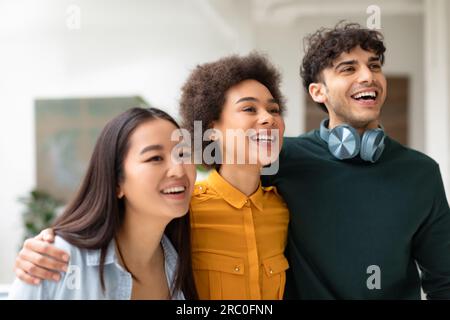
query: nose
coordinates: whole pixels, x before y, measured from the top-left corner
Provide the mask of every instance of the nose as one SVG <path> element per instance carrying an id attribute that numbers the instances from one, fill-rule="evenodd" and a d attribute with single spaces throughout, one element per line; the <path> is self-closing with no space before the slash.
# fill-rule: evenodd
<path id="1" fill-rule="evenodd" d="M 258 123 L 261 125 L 267 126 L 274 127 L 276 123 L 274 118 L 273 115 L 266 110 L 263 110 L 258 120 Z"/>
<path id="2" fill-rule="evenodd" d="M 373 72 L 370 70 L 368 66 L 362 66 L 359 71 L 358 74 L 358 82 L 363 83 L 367 83 L 371 84 L 373 82 L 374 78 Z"/>
<path id="3" fill-rule="evenodd" d="M 169 177 L 176 178 L 180 178 L 184 176 L 186 174 L 185 165 L 182 161 L 169 161 L 170 164 L 169 165 L 167 172 L 167 176 Z"/>

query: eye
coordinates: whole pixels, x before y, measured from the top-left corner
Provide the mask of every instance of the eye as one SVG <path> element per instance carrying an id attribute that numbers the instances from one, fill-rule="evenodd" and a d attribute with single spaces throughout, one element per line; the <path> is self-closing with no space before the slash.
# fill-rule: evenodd
<path id="1" fill-rule="evenodd" d="M 381 69 L 381 65 L 377 64 L 374 64 L 370 65 L 370 68 L 373 70 L 380 70 Z"/>
<path id="2" fill-rule="evenodd" d="M 251 106 L 247 106 L 249 107 L 245 107 L 241 110 L 243 111 L 246 112 L 254 112 L 256 111 L 255 107 Z"/>
<path id="3" fill-rule="evenodd" d="M 341 68 L 341 72 L 343 72 L 347 73 L 355 71 L 355 68 L 350 66 L 351 67 L 346 67 L 342 69 Z"/>
<path id="4" fill-rule="evenodd" d="M 187 150 L 181 150 L 179 153 L 179 157 L 182 158 L 190 158 L 191 156 L 191 152 Z"/>
<path id="5" fill-rule="evenodd" d="M 145 161 L 146 162 L 159 162 L 164 160 L 163 157 L 159 156 L 154 156 L 150 158 Z"/>
<path id="6" fill-rule="evenodd" d="M 270 113 L 276 114 L 280 114 L 281 112 L 282 111 L 278 108 L 272 108 L 274 109 L 270 109 Z"/>

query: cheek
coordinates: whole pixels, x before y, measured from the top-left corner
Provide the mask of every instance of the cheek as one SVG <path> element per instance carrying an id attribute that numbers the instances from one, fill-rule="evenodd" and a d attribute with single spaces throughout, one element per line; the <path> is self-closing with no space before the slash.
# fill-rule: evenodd
<path id="1" fill-rule="evenodd" d="M 285 124 L 284 119 L 280 117 L 278 121 L 278 124 L 279 134 L 281 138 L 284 134 L 285 130 Z"/>
<path id="2" fill-rule="evenodd" d="M 125 192 L 129 194 L 129 196 L 135 197 L 139 197 L 140 195 L 151 196 L 152 193 L 157 193 L 158 171 L 149 164 L 140 164 L 128 169 L 126 172 L 124 187 Z"/>
<path id="3" fill-rule="evenodd" d="M 229 117 L 229 118 L 226 124 L 224 122 L 224 128 L 235 129 L 241 129 L 245 130 L 253 127 L 254 126 L 254 122 L 248 115 L 243 112 L 237 112 L 232 116 L 234 117 Z"/>
<path id="4" fill-rule="evenodd" d="M 387 82 L 385 78 L 386 77 L 383 77 L 381 83 L 381 85 L 383 89 L 384 96 L 386 96 L 387 92 Z"/>
<path id="5" fill-rule="evenodd" d="M 279 133 L 279 149 L 281 150 L 283 144 L 283 140 L 285 128 L 284 121 L 281 128 L 280 126 Z"/>
<path id="6" fill-rule="evenodd" d="M 186 164 L 185 167 L 186 177 L 187 175 L 190 185 L 191 186 L 193 186 L 194 185 L 196 180 L 197 172 L 195 164 Z"/>
<path id="7" fill-rule="evenodd" d="M 344 80 L 340 79 L 335 79 L 334 81 L 330 81 L 324 89 L 325 94 L 328 96 L 346 95 L 351 91 L 354 82 L 353 79 L 348 79 Z"/>

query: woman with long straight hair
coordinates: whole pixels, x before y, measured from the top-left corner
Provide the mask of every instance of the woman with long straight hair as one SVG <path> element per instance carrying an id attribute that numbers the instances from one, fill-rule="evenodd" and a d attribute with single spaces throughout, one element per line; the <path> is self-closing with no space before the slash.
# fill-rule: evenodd
<path id="1" fill-rule="evenodd" d="M 183 150 L 177 150 L 179 143 L 171 139 L 173 131 L 180 129 L 175 120 L 166 113 L 158 109 L 133 108 L 112 119 L 105 127 L 97 140 L 85 177 L 77 194 L 61 216 L 57 218 L 52 227 L 56 235 L 55 246 L 70 254 L 70 261 L 67 269 L 56 277 L 59 281 L 42 280 L 36 285 L 29 285 L 16 278 L 10 292 L 9 299 L 197 299 L 191 266 L 190 245 L 189 203 L 195 180 L 195 167 L 182 160 L 190 154 L 183 154 Z M 174 161 L 173 153 L 178 155 L 178 161 Z"/>

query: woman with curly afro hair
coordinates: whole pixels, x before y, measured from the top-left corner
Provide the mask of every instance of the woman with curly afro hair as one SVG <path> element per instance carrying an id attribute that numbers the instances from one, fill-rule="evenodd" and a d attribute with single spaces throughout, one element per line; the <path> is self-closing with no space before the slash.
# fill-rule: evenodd
<path id="1" fill-rule="evenodd" d="M 193 70 L 183 87 L 180 105 L 183 125 L 196 140 L 194 144 L 202 147 L 195 151 L 201 158 L 203 165 L 212 169 L 207 179 L 196 184 L 190 206 L 194 278 L 200 299 L 282 299 L 285 283 L 285 271 L 289 266 L 284 254 L 289 216 L 288 209 L 274 187 L 262 187 L 260 182 L 261 172 L 277 159 L 281 147 L 284 130 L 284 99 L 280 91 L 280 74 L 262 54 L 252 53 L 246 56 L 232 55 L 213 62 L 200 65 Z"/>

